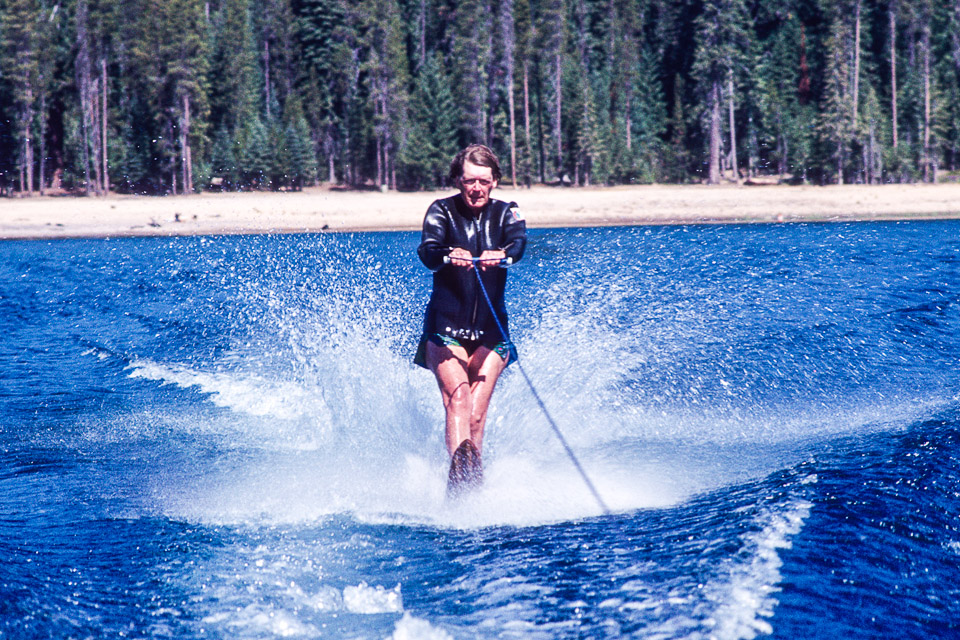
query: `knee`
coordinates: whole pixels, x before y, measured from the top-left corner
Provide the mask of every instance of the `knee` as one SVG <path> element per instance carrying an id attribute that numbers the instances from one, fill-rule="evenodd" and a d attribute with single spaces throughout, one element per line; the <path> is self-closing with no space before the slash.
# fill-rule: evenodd
<path id="1" fill-rule="evenodd" d="M 451 394 L 448 403 L 448 408 L 459 413 L 469 413 L 472 408 L 471 395 L 469 386 L 465 383 L 455 388 Z"/>
<path id="2" fill-rule="evenodd" d="M 471 414 L 471 419 L 472 423 L 476 426 L 480 426 L 484 424 L 486 420 L 486 410 L 480 411 L 474 410 Z"/>

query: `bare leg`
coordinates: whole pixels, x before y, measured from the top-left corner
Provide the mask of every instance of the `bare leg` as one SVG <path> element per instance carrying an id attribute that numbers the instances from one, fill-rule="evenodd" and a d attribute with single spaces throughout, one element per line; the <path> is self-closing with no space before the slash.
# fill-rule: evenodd
<path id="1" fill-rule="evenodd" d="M 442 397 L 446 416 L 446 431 L 445 439 L 448 452 L 451 456 L 462 441 L 470 437 L 469 417 L 472 409 L 472 402 L 467 370 L 469 357 L 464 347 L 452 346 L 441 346 L 427 341 L 426 348 L 426 363 L 436 377 Z"/>
<path id="2" fill-rule="evenodd" d="M 493 351 L 481 346 L 470 357 L 462 346 L 440 346 L 428 341 L 426 348 L 426 363 L 436 376 L 443 399 L 446 415 L 446 446 L 451 457 L 461 442 L 469 438 L 481 451 L 487 411 L 496 382 L 504 367 L 505 361 Z"/>
<path id="3" fill-rule="evenodd" d="M 470 436 L 478 451 L 482 451 L 482 444 L 484 436 L 487 411 L 497 382 L 504 368 L 506 363 L 496 352 L 481 345 L 472 355 L 469 362 L 469 374 L 472 402 L 472 408 L 470 418 Z"/>

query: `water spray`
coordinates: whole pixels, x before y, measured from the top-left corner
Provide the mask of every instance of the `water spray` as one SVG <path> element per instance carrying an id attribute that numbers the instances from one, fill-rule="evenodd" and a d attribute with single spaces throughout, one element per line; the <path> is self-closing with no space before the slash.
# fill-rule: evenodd
<path id="1" fill-rule="evenodd" d="M 596 501 L 605 515 L 610 515 L 610 511 L 569 445 L 566 439 L 545 405 L 527 373 L 519 361 L 515 362 L 538 405 L 571 461 Z M 478 258 L 469 258 L 473 262 L 477 279 L 484 298 L 493 316 L 501 335 L 510 347 L 515 348 L 509 335 L 499 319 L 480 275 L 480 269 L 475 265 L 482 260 Z M 512 258 L 505 258 L 500 261 L 500 268 L 512 265 Z M 449 263 L 449 257 L 445 257 L 443 261 Z"/>

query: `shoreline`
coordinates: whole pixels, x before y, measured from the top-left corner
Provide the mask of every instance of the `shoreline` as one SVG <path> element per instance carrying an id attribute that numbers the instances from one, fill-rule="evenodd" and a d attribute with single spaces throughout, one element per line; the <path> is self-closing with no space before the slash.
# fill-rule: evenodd
<path id="1" fill-rule="evenodd" d="M 427 192 L 365 192 L 316 187 L 299 192 L 206 193 L 176 196 L 111 195 L 104 197 L 45 196 L 0 199 L 0 239 L 110 238 L 116 237 L 310 233 L 325 232 L 419 231 L 425 210 L 432 200 L 455 193 L 451 190 Z M 780 185 L 656 185 L 580 188 L 537 186 L 530 189 L 497 188 L 492 197 L 517 203 L 530 228 L 610 226 L 933 220 L 960 218 L 960 184 L 790 186 Z"/>

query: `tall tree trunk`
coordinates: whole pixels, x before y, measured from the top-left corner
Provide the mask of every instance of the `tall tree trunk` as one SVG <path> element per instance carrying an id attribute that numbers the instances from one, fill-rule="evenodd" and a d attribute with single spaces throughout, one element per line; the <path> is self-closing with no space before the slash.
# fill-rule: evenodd
<path id="1" fill-rule="evenodd" d="M 91 187 L 90 169 L 89 94 L 89 60 L 90 52 L 87 28 L 87 0 L 79 0 L 76 10 L 76 34 L 78 50 L 75 62 L 78 90 L 80 101 L 80 118 L 82 146 L 82 156 L 84 180 L 84 193 L 89 194 Z"/>
<path id="2" fill-rule="evenodd" d="M 556 153 L 555 164 L 559 180 L 562 182 L 563 178 L 563 154 L 562 131 L 562 51 L 558 49 L 555 55 L 554 65 L 555 97 L 555 111 L 554 128 L 556 136 Z"/>
<path id="3" fill-rule="evenodd" d="M 384 169 L 382 161 L 383 152 L 382 136 L 378 131 L 375 136 L 376 142 L 376 160 L 377 182 L 377 187 L 382 189 L 384 182 Z"/>
<path id="4" fill-rule="evenodd" d="M 488 81 L 487 85 L 486 98 L 482 103 L 482 130 L 484 134 L 483 144 L 491 147 L 494 136 L 493 128 L 494 124 L 493 114 L 497 108 L 499 93 L 499 87 L 496 80 L 494 52 L 494 34 L 492 21 L 487 23 L 486 35 L 484 46 L 488 56 L 486 65 Z"/>
<path id="5" fill-rule="evenodd" d="M 898 147 L 897 82 L 896 60 L 897 56 L 896 47 L 896 30 L 897 0 L 890 0 L 888 12 L 889 19 L 890 39 L 890 67 L 891 89 L 891 118 L 892 146 L 895 151 Z"/>
<path id="6" fill-rule="evenodd" d="M 417 53 L 415 72 L 418 72 L 420 68 L 426 59 L 426 25 L 427 19 L 426 0 L 420 0 L 417 22 L 418 40 L 419 47 Z"/>
<path id="7" fill-rule="evenodd" d="M 922 33 L 922 41 L 924 102 L 923 143 L 923 173 L 925 182 L 934 182 L 933 160 L 931 146 L 931 79 L 930 75 L 931 39 L 930 16 L 924 15 L 925 22 Z"/>
<path id="8" fill-rule="evenodd" d="M 21 191 L 25 191 L 28 195 L 32 195 L 34 190 L 33 177 L 33 166 L 34 162 L 33 141 L 31 135 L 31 128 L 32 116 L 31 109 L 27 107 L 23 118 L 24 128 L 22 133 L 24 146 L 22 157 L 22 170 Z M 27 104 L 32 104 L 33 101 L 32 90 L 28 88 L 27 95 Z"/>
<path id="9" fill-rule="evenodd" d="M 515 34 L 513 14 L 514 9 L 512 0 L 504 0 L 501 5 L 500 17 L 501 43 L 504 59 L 505 76 L 504 81 L 506 83 L 508 104 L 511 166 L 511 176 L 514 189 L 518 188 L 516 166 L 516 134 L 515 111 L 514 78 Z"/>
<path id="10" fill-rule="evenodd" d="M 535 89 L 537 97 L 536 113 L 537 123 L 537 155 L 538 161 L 539 181 L 542 183 L 546 182 L 546 158 L 547 152 L 544 145 L 544 134 L 545 122 L 543 91 L 543 82 L 541 72 L 541 66 L 538 60 L 537 67 L 537 72 L 535 76 L 536 85 Z"/>
<path id="11" fill-rule="evenodd" d="M 845 146 L 843 140 L 838 140 L 837 145 L 837 184 L 843 186 L 844 182 L 843 168 L 845 159 L 844 146 Z"/>
<path id="12" fill-rule="evenodd" d="M 856 137 L 859 97 L 859 87 L 861 50 L 861 0 L 857 0 L 855 7 L 854 42 L 854 67 L 853 72 L 852 95 L 851 121 L 852 127 L 851 132 L 854 137 Z"/>
<path id="13" fill-rule="evenodd" d="M 191 193 L 193 189 L 192 162 L 192 149 L 190 143 L 191 115 L 190 102 L 189 95 L 185 93 L 183 96 L 183 114 L 181 130 L 182 172 L 183 189 L 184 193 Z"/>
<path id="14" fill-rule="evenodd" d="M 740 180 L 738 168 L 736 140 L 735 117 L 734 92 L 734 85 L 732 71 L 728 75 L 729 109 L 730 156 L 730 164 L 732 171 L 734 183 L 740 184 Z"/>
<path id="15" fill-rule="evenodd" d="M 81 130 L 83 143 L 83 148 L 82 153 L 84 169 L 84 193 L 88 195 L 91 189 L 90 166 L 89 138 L 88 123 L 88 108 L 84 96 L 87 92 L 81 88 Z"/>
<path id="16" fill-rule="evenodd" d="M 510 138 L 511 168 L 511 176 L 514 188 L 515 189 L 519 188 L 516 167 L 517 162 L 516 143 L 515 104 L 514 91 L 512 73 L 508 79 L 508 99 Z"/>
<path id="17" fill-rule="evenodd" d="M 266 37 L 264 43 L 264 51 L 263 55 L 264 65 L 264 77 L 266 116 L 268 122 L 271 118 L 271 93 L 270 70 L 269 41 Z"/>
<path id="18" fill-rule="evenodd" d="M 957 73 L 960 74 L 960 0 L 954 0 L 953 5 L 953 16 L 954 24 L 959 26 L 951 31 L 951 35 L 954 64 Z"/>
<path id="19" fill-rule="evenodd" d="M 40 131 L 39 148 L 40 154 L 39 165 L 38 188 L 40 195 L 44 195 L 46 182 L 46 161 L 47 151 L 46 147 L 47 127 L 46 88 L 42 88 L 40 95 Z"/>
<path id="20" fill-rule="evenodd" d="M 626 97 L 625 114 L 626 118 L 625 127 L 626 129 L 625 133 L 626 137 L 626 148 L 628 155 L 632 153 L 632 117 L 631 113 L 632 109 L 632 93 L 627 90 Z"/>
<path id="21" fill-rule="evenodd" d="M 779 180 L 782 181 L 787 169 L 787 160 L 790 150 L 789 145 L 789 141 L 786 135 L 782 133 L 781 138 L 782 152 L 778 164 L 779 176 Z"/>
<path id="22" fill-rule="evenodd" d="M 383 166 L 385 167 L 385 179 L 389 188 L 395 187 L 393 178 L 394 174 L 391 162 L 390 145 L 389 141 L 385 141 L 383 146 L 384 158 Z"/>
<path id="23" fill-rule="evenodd" d="M 24 164 L 25 164 L 27 138 L 24 136 L 27 134 L 23 134 L 21 140 L 22 145 L 20 162 L 18 164 L 18 185 L 21 196 L 26 193 L 26 180 Z"/>
<path id="24" fill-rule="evenodd" d="M 101 154 L 102 169 L 101 174 L 104 196 L 109 193 L 110 184 L 108 166 L 107 126 L 108 122 L 108 83 L 106 59 L 102 57 L 101 62 L 101 104 L 102 108 L 101 117 Z"/>
<path id="25" fill-rule="evenodd" d="M 523 89 L 524 117 L 525 139 L 525 152 L 528 165 L 532 158 L 530 120 L 529 97 L 529 65 L 528 61 L 524 60 L 523 69 Z M 529 176 L 530 166 L 525 166 L 525 176 Z"/>
<path id="26" fill-rule="evenodd" d="M 100 144 L 101 137 L 100 120 L 100 100 L 99 77 L 97 77 L 90 82 L 87 104 L 89 110 L 90 128 L 90 134 L 91 138 L 89 142 L 92 153 L 92 162 L 94 178 L 94 190 L 97 195 L 103 195 L 103 190 L 100 153 L 101 149 Z"/>
<path id="27" fill-rule="evenodd" d="M 709 165 L 708 184 L 714 185 L 720 183 L 720 136 L 721 138 L 720 125 L 721 120 L 720 111 L 720 84 L 718 80 L 714 80 L 710 92 L 710 127 L 709 150 Z"/>

